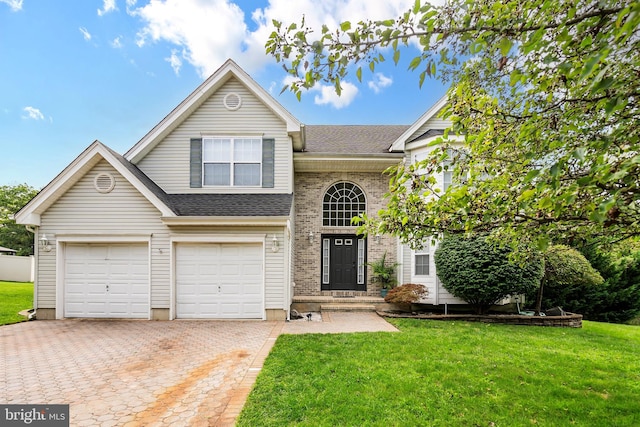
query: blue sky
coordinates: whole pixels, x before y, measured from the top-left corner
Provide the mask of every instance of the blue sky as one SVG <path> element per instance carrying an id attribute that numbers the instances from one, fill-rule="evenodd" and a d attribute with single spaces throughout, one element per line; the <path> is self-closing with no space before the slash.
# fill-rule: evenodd
<path id="1" fill-rule="evenodd" d="M 407 71 L 407 65 L 414 52 L 408 51 L 397 68 L 389 61 L 378 68 L 376 74 L 363 71 L 363 83 L 356 82 L 355 73 L 345 81 L 342 98 L 337 98 L 331 88 L 319 86 L 304 95 L 300 103 L 290 92 L 280 93 L 286 76 L 281 66 L 263 52 L 273 18 L 285 22 L 299 22 L 303 15 L 311 26 L 318 28 L 324 23 L 332 27 L 345 20 L 394 18 L 412 6 L 413 0 L 196 0 L 0 0 L 0 186 L 24 183 L 41 189 L 96 139 L 122 154 L 131 147 L 228 58 L 232 58 L 296 117 L 307 124 L 411 124 L 445 93 L 445 88 L 437 81 L 428 81 L 419 89 L 417 73 Z"/>

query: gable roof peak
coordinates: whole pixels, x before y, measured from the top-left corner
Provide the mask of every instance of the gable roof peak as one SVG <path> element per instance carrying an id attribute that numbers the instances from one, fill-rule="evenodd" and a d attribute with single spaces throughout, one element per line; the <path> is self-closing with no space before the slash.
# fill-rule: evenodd
<path id="1" fill-rule="evenodd" d="M 401 135 L 395 140 L 389 149 L 390 152 L 400 151 L 404 151 L 405 144 L 409 142 L 412 135 L 413 135 L 429 120 L 437 116 L 440 111 L 448 104 L 448 96 L 446 94 L 434 104 L 420 117 Z"/>
<path id="2" fill-rule="evenodd" d="M 301 144 L 301 130 L 302 124 L 233 60 L 228 58 L 217 70 L 202 83 L 138 142 L 124 154 L 125 158 L 135 164 L 140 160 L 164 138 L 174 130 L 183 122 L 214 93 L 224 85 L 231 77 L 235 77 L 245 86 L 277 116 L 286 124 L 287 131 L 296 143 Z"/>

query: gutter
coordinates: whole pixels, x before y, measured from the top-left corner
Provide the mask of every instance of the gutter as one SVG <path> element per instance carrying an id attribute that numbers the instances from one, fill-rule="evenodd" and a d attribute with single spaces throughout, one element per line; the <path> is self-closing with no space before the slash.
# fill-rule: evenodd
<path id="1" fill-rule="evenodd" d="M 171 217 L 163 216 L 161 219 L 163 223 L 169 226 L 176 225 L 214 225 L 227 226 L 231 225 L 244 226 L 286 226 L 291 217 L 287 216 L 257 216 L 253 217 L 241 216 L 183 216 Z"/>

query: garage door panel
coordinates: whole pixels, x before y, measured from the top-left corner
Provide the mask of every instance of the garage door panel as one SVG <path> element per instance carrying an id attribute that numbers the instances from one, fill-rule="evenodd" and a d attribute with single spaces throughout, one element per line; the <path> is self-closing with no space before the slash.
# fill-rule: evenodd
<path id="1" fill-rule="evenodd" d="M 263 284 L 262 269 L 263 250 L 261 244 L 202 243 L 178 244 L 176 248 L 176 316 L 181 318 L 263 318 Z"/>
<path id="2" fill-rule="evenodd" d="M 67 244 L 65 250 L 64 317 L 133 318 L 147 318 L 149 313 L 148 250 L 147 244 Z"/>

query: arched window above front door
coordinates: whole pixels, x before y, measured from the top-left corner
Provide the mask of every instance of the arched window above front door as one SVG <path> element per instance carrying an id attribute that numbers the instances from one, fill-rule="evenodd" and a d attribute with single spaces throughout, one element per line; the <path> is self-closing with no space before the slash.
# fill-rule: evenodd
<path id="1" fill-rule="evenodd" d="M 350 226 L 352 218 L 366 211 L 366 202 L 364 193 L 357 185 L 347 182 L 338 182 L 330 187 L 326 192 L 323 199 L 323 226 L 332 226 L 343 227 Z"/>

